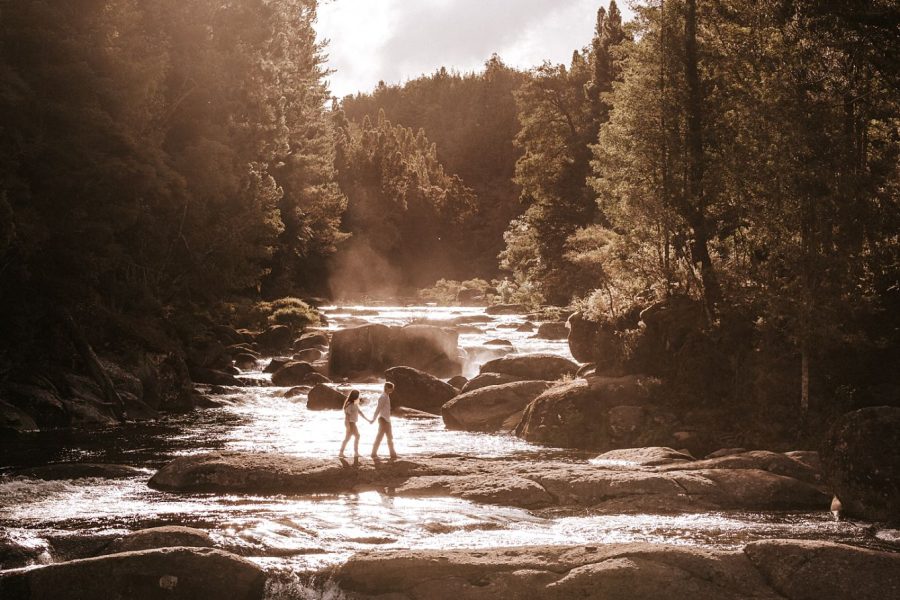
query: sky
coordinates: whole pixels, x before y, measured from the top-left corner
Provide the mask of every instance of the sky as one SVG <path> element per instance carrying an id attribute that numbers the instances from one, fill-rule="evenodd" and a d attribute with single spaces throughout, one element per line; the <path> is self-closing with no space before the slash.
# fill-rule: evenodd
<path id="1" fill-rule="evenodd" d="M 597 8 L 608 5 L 608 0 L 320 0 L 317 27 L 320 39 L 328 39 L 328 66 L 335 71 L 330 78 L 331 93 L 338 97 L 372 90 L 382 80 L 389 84 L 400 83 L 434 71 L 442 66 L 464 72 L 481 70 L 486 60 L 495 52 L 509 65 L 525 69 L 541 64 L 545 60 L 568 63 L 574 50 L 589 44 L 594 28 Z M 624 1 L 617 2 L 625 20 L 632 15 Z"/>

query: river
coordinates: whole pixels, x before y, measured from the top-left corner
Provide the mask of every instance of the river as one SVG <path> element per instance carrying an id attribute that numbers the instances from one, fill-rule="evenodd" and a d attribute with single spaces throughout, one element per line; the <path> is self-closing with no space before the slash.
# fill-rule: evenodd
<path id="1" fill-rule="evenodd" d="M 672 515 L 593 515 L 588 512 L 530 511 L 477 504 L 450 498 L 429 499 L 392 497 L 373 492 L 305 497 L 266 497 L 208 494 L 173 494 L 151 490 L 145 483 L 155 470 L 172 458 L 217 449 L 249 450 L 315 457 L 336 456 L 343 434 L 342 414 L 332 411 L 317 412 L 305 410 L 305 397 L 282 398 L 283 388 L 261 386 L 232 389 L 225 407 L 166 417 L 155 423 L 134 423 L 102 430 L 35 433 L 0 442 L 0 528 L 19 543 L 46 550 L 38 561 L 52 562 L 51 547 L 85 538 L 117 536 L 144 527 L 179 524 L 207 530 L 219 545 L 253 559 L 270 571 L 284 573 L 305 572 L 344 560 L 358 550 L 377 548 L 470 548 L 514 545 L 600 543 L 640 541 L 736 548 L 752 540 L 768 538 L 824 539 L 876 547 L 896 542 L 896 531 L 880 530 L 868 524 L 834 520 L 829 513 L 715 513 Z M 534 446 L 511 436 L 446 431 L 440 419 L 396 419 L 394 426 L 397 450 L 403 457 L 438 452 L 539 461 L 548 458 L 587 462 L 593 455 Z M 471 375 L 486 358 L 484 342 L 498 337 L 511 341 L 517 352 L 550 352 L 571 358 L 566 342 L 535 339 L 532 332 L 515 331 L 525 316 L 495 316 L 460 335 L 460 343 L 474 359 L 466 366 Z M 365 321 L 391 325 L 408 323 L 416 319 L 442 320 L 483 314 L 482 308 L 370 307 L 326 308 L 330 330 Z M 141 468 L 143 475 L 118 480 L 91 478 L 51 482 L 8 474 L 14 468 L 69 461 L 122 464 Z M 356 384 L 364 399 L 363 411 L 369 415 L 380 387 L 379 383 Z M 361 421 L 361 452 L 367 456 L 376 428 Z M 268 377 L 259 371 L 245 375 L 264 383 Z"/>

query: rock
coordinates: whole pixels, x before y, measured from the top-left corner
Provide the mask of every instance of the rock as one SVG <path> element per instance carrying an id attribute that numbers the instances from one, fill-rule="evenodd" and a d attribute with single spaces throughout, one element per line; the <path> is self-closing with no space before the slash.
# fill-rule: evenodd
<path id="1" fill-rule="evenodd" d="M 263 372 L 272 374 L 276 372 L 285 366 L 293 360 L 286 358 L 272 358 L 268 364 L 265 368 Z"/>
<path id="2" fill-rule="evenodd" d="M 650 427 L 629 432 L 613 429 L 609 410 L 622 406 L 648 407 L 652 398 L 652 394 L 659 381 L 639 376 L 615 377 L 593 377 L 555 386 L 542 394 L 527 408 L 515 433 L 528 441 L 558 447 L 604 451 L 646 445 L 663 445 Z"/>
<path id="3" fill-rule="evenodd" d="M 37 424 L 32 417 L 20 409 L 4 401 L 0 400 L 0 435 L 5 431 L 10 432 L 23 432 L 40 430 Z"/>
<path id="4" fill-rule="evenodd" d="M 296 353 L 292 358 L 296 361 L 302 361 L 306 362 L 313 363 L 319 360 L 323 357 L 323 353 L 319 350 L 315 348 L 307 348 L 309 349 L 302 350 Z"/>
<path id="5" fill-rule="evenodd" d="M 482 365 L 480 373 L 500 373 L 514 376 L 521 379 L 554 381 L 568 375 L 574 375 L 578 369 L 578 365 L 571 361 L 562 357 L 550 354 L 531 354 L 527 355 L 508 356 L 492 360 Z"/>
<path id="6" fill-rule="evenodd" d="M 527 313 L 527 307 L 521 304 L 498 304 L 487 307 L 484 312 L 489 315 L 512 315 Z"/>
<path id="7" fill-rule="evenodd" d="M 447 380 L 448 385 L 449 384 L 458 390 L 460 390 L 467 384 L 469 380 L 465 377 L 461 375 L 457 375 Z"/>
<path id="8" fill-rule="evenodd" d="M 191 548 L 178 547 L 123 553 L 59 563 L 30 570 L 7 572 L 0 576 L 0 597 L 11 600 L 20 599 L 63 600 L 92 600 L 100 598 L 127 598 L 131 600 L 159 599 L 188 600 L 199 598 L 228 598 L 238 600 L 261 600 L 264 594 L 265 574 L 260 568 L 250 561 L 228 553 L 208 548 Z"/>
<path id="9" fill-rule="evenodd" d="M 533 323 L 529 322 L 526 322 L 519 325 L 516 329 L 517 332 L 524 333 L 530 332 L 534 331 L 535 327 Z"/>
<path id="10" fill-rule="evenodd" d="M 6 404 L 11 406 L 16 410 L 7 412 L 12 423 L 20 422 L 25 426 L 29 428 L 32 422 L 40 429 L 48 429 L 64 427 L 70 425 L 70 417 L 56 388 L 46 380 L 41 380 L 38 384 L 7 383 L 0 392 L 0 396 Z"/>
<path id="11" fill-rule="evenodd" d="M 887 406 L 865 408 L 845 414 L 835 423 L 823 448 L 822 459 L 826 479 L 841 502 L 846 515 L 867 520 L 900 522 L 900 408 Z"/>
<path id="12" fill-rule="evenodd" d="M 540 324 L 535 335 L 538 338 L 550 340 L 562 340 L 567 339 L 569 332 L 566 322 L 546 322 Z"/>
<path id="13" fill-rule="evenodd" d="M 345 394 L 323 383 L 315 385 L 308 393 L 307 409 L 311 410 L 342 410 L 345 399 Z"/>
<path id="14" fill-rule="evenodd" d="M 385 378 L 396 386 L 391 398 L 392 407 L 408 407 L 437 415 L 441 414 L 441 407 L 448 401 L 458 394 L 458 390 L 451 385 L 425 372 L 409 367 L 402 366 L 388 369 L 385 373 Z"/>
<path id="15" fill-rule="evenodd" d="M 320 574 L 321 579 L 334 581 L 339 590 L 355 598 L 392 598 L 414 600 L 485 600 L 494 598 L 532 600 L 567 600 L 573 598 L 591 598 L 599 600 L 665 600 L 680 599 L 703 600 L 775 600 L 783 598 L 772 590 L 747 557 L 737 553 L 694 547 L 644 543 L 626 544 L 601 544 L 585 546 L 543 546 L 512 548 L 481 548 L 474 550 L 386 550 L 358 553 L 341 565 Z"/>
<path id="16" fill-rule="evenodd" d="M 286 398 L 293 398 L 301 395 L 306 394 L 311 390 L 311 386 L 296 386 L 283 393 L 282 396 Z"/>
<path id="17" fill-rule="evenodd" d="M 294 352 L 299 352 L 305 350 L 322 346 L 328 347 L 329 341 L 328 336 L 322 333 L 314 332 L 304 334 L 294 341 L 293 348 Z"/>
<path id="18" fill-rule="evenodd" d="M 444 404 L 441 413 L 447 429 L 484 432 L 511 431 L 516 427 L 526 406 L 552 385 L 547 381 L 522 381 L 500 385 L 483 387 L 456 397 Z"/>
<path id="19" fill-rule="evenodd" d="M 193 528 L 180 526 L 162 526 L 136 531 L 114 540 L 104 549 L 103 554 L 113 554 L 123 552 L 141 551 L 158 548 L 177 547 L 205 547 L 210 548 L 215 545 L 207 532 Z"/>
<path id="20" fill-rule="evenodd" d="M 186 350 L 186 358 L 189 365 L 211 369 L 222 369 L 228 365 L 228 354 L 223 344 L 217 340 L 213 339 L 195 339 L 190 344 Z"/>
<path id="21" fill-rule="evenodd" d="M 226 345 L 243 343 L 244 339 L 243 335 L 233 328 L 227 325 L 219 324 L 212 326 L 212 331 L 219 341 Z"/>
<path id="22" fill-rule="evenodd" d="M 639 448 L 618 449 L 607 452 L 595 458 L 590 462 L 603 466 L 641 466 L 646 467 L 668 465 L 681 465 L 694 460 L 691 456 L 666 447 L 643 447 Z"/>
<path id="23" fill-rule="evenodd" d="M 579 311 L 570 316 L 567 322 L 568 332 L 568 344 L 573 357 L 578 361 L 594 363 L 598 369 L 605 369 L 615 365 L 621 358 L 621 340 L 615 333 L 611 325 L 587 320 Z"/>
<path id="24" fill-rule="evenodd" d="M 5 530 L 0 530 L 0 570 L 17 568 L 40 562 L 43 559 L 48 558 L 49 549 L 46 543 L 40 543 L 33 539 L 22 541 L 18 540 L 13 537 Z"/>
<path id="25" fill-rule="evenodd" d="M 492 320 L 487 314 L 482 314 L 480 315 L 466 315 L 455 317 L 449 321 L 450 324 L 455 326 L 479 323 L 486 323 Z"/>
<path id="26" fill-rule="evenodd" d="M 262 350 L 266 352 L 275 353 L 286 351 L 290 348 L 293 337 L 290 328 L 285 325 L 273 325 L 268 328 L 257 336 L 256 340 Z"/>
<path id="27" fill-rule="evenodd" d="M 210 385 L 233 386 L 242 386 L 241 381 L 231 374 L 219 370 L 200 367 L 190 367 L 189 371 L 191 379 L 195 382 Z"/>
<path id="28" fill-rule="evenodd" d="M 143 390 L 142 400 L 149 406 L 155 409 L 179 413 L 185 413 L 193 409 L 192 394 L 194 383 L 191 379 L 190 372 L 186 364 L 179 354 L 173 352 L 168 354 L 146 354 L 137 373 Z"/>
<path id="29" fill-rule="evenodd" d="M 513 346 L 512 342 L 506 339 L 497 339 L 493 339 L 486 342 L 485 341 L 485 345 L 489 345 L 506 346 L 512 347 Z"/>
<path id="30" fill-rule="evenodd" d="M 749 543 L 744 549 L 744 553 L 778 593 L 792 600 L 848 599 L 861 600 L 879 600 L 900 596 L 900 554 L 878 551 L 822 541 L 792 540 L 766 540 Z"/>
<path id="31" fill-rule="evenodd" d="M 743 448 L 723 448 L 707 454 L 704 458 L 707 459 L 711 459 L 740 454 L 747 452 L 747 449 Z"/>
<path id="32" fill-rule="evenodd" d="M 234 361 L 235 366 L 244 371 L 254 370 L 257 366 L 257 358 L 255 355 L 246 353 L 235 354 Z"/>
<path id="33" fill-rule="evenodd" d="M 521 378 L 510 375 L 499 373 L 484 373 L 475 377 L 466 384 L 461 390 L 462 393 L 467 393 L 484 387 L 501 385 L 518 381 L 521 381 Z"/>
<path id="34" fill-rule="evenodd" d="M 14 470 L 13 475 L 21 476 L 49 481 L 88 478 L 121 479 L 142 476 L 146 473 L 139 469 L 124 465 L 97 463 L 58 463 L 41 466 Z"/>
<path id="35" fill-rule="evenodd" d="M 453 497 L 479 502 L 526 508 L 564 507 L 589 508 L 595 514 L 701 512 L 720 510 L 827 510 L 830 497 L 814 486 L 792 478 L 757 469 L 707 469 L 662 471 L 662 467 L 592 464 L 553 460 L 481 459 L 468 456 L 436 455 L 387 463 L 361 463 L 351 467 L 335 460 L 304 458 L 288 455 L 235 452 L 216 452 L 208 454 L 180 457 L 163 467 L 149 482 L 150 487 L 171 491 L 261 494 L 310 494 L 355 492 L 390 489 L 394 495 L 422 497 Z"/>
<path id="36" fill-rule="evenodd" d="M 367 325 L 359 327 L 341 330 L 334 333 L 329 354 L 329 372 L 334 376 L 354 377 L 368 375 L 379 375 L 389 368 L 397 366 L 406 366 L 418 369 L 439 377 L 448 377 L 460 374 L 462 366 L 459 357 L 458 332 L 427 325 L 410 325 L 403 327 L 389 327 L 382 325 Z"/>
<path id="37" fill-rule="evenodd" d="M 293 361 L 282 366 L 279 370 L 272 374 L 272 385 L 280 387 L 291 387 L 304 384 L 308 382 L 312 383 L 310 378 L 316 375 L 321 377 L 310 363 L 297 361 Z"/>
<path id="38" fill-rule="evenodd" d="M 785 454 L 768 451 L 746 451 L 738 454 L 731 454 L 710 459 L 694 461 L 689 465 L 676 465 L 661 467 L 660 470 L 715 469 L 757 469 L 788 477 L 816 485 L 821 484 L 823 479 L 820 471 Z"/>

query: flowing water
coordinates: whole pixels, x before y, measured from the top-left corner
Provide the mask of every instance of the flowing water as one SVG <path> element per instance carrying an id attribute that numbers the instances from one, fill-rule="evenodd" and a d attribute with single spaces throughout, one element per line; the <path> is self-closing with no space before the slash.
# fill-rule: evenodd
<path id="1" fill-rule="evenodd" d="M 153 424 L 131 424 L 103 430 L 34 433 L 0 443 L 0 529 L 18 543 L 46 550 L 38 562 L 53 561 L 51 550 L 79 540 L 120 535 L 136 529 L 167 524 L 185 525 L 207 530 L 220 545 L 255 560 L 273 572 L 304 572 L 344 560 L 356 551 L 377 548 L 415 548 L 446 549 L 538 544 L 608 543 L 637 541 L 735 548 L 755 539 L 778 538 L 826 539 L 869 546 L 896 547 L 898 532 L 847 521 L 834 522 L 830 513 L 754 513 L 740 512 L 673 515 L 593 515 L 586 511 L 549 511 L 537 512 L 478 504 L 451 498 L 404 498 L 368 493 L 296 497 L 165 493 L 148 489 L 146 481 L 158 467 L 174 457 L 221 449 L 279 452 L 310 457 L 335 457 L 343 436 L 342 414 L 334 411 L 306 411 L 305 397 L 283 398 L 284 389 L 263 386 L 232 389 L 225 407 L 165 418 Z M 536 460 L 549 458 L 588 462 L 590 455 L 534 446 L 511 436 L 446 431 L 440 419 L 394 419 L 397 452 L 408 457 L 436 452 Z M 489 339 L 509 339 L 518 353 L 549 352 L 570 357 L 566 342 L 535 339 L 532 333 L 515 331 L 524 316 L 499 316 L 471 325 L 460 336 L 460 346 L 468 350 L 467 375 L 474 374 L 479 364 L 503 351 L 484 345 Z M 484 309 L 420 307 L 326 308 L 332 330 L 361 322 L 405 324 L 417 319 L 444 320 L 481 315 Z M 142 468 L 142 475 L 118 480 L 94 478 L 50 481 L 8 475 L 12 469 L 58 462 L 119 463 Z M 353 384 L 363 392 L 363 411 L 369 415 L 380 384 Z M 361 454 L 367 456 L 376 428 L 361 421 Z M 246 375 L 264 383 L 269 377 L 257 372 Z"/>

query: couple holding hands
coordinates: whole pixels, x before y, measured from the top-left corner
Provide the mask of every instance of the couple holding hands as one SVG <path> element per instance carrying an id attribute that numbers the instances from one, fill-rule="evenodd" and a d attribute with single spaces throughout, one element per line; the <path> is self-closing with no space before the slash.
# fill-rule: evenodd
<path id="1" fill-rule="evenodd" d="M 369 418 L 362 414 L 359 404 L 360 392 L 354 388 L 345 399 L 343 406 L 346 434 L 340 449 L 339 457 L 343 457 L 345 448 L 351 437 L 354 437 L 354 457 L 358 458 L 360 434 L 357 425 L 359 416 L 371 423 L 378 421 L 378 431 L 375 438 L 371 455 L 373 459 L 377 458 L 378 449 L 383 438 L 387 437 L 387 443 L 391 459 L 396 459 L 397 455 L 394 448 L 391 424 L 390 420 L 391 414 L 390 394 L 394 391 L 394 384 L 390 382 L 385 382 L 383 393 L 379 396 L 373 416 Z"/>

